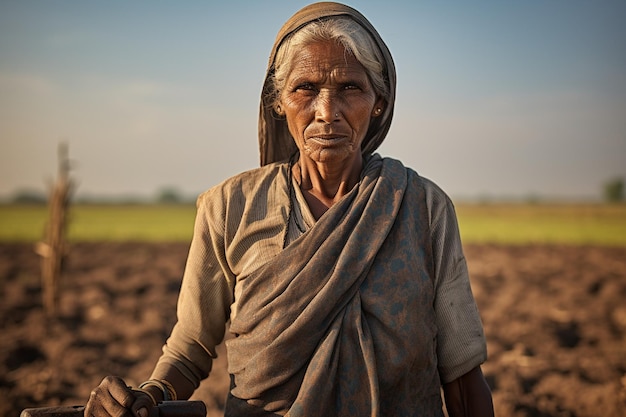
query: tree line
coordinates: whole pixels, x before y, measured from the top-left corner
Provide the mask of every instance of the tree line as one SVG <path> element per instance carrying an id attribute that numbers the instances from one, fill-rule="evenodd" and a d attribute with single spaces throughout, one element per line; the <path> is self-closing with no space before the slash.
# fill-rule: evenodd
<path id="1" fill-rule="evenodd" d="M 80 204 L 190 204 L 195 203 L 197 195 L 187 195 L 174 187 L 165 187 L 160 189 L 152 196 L 147 197 L 133 196 L 102 197 L 96 196 L 77 196 L 73 198 L 73 203 Z M 43 191 L 27 189 L 18 190 L 8 198 L 4 199 L 4 203 L 26 205 L 45 205 L 48 201 L 48 195 Z"/>
<path id="2" fill-rule="evenodd" d="M 156 192 L 153 197 L 144 198 L 131 196 L 123 197 L 97 197 L 79 196 L 74 199 L 74 203 L 83 204 L 145 204 L 149 203 L 154 204 L 190 204 L 195 202 L 197 195 L 186 195 L 175 187 L 163 187 Z M 619 177 L 615 177 L 605 181 L 602 185 L 602 200 L 607 203 L 617 203 L 624 202 L 625 198 L 625 182 L 623 178 Z M 46 204 L 48 200 L 48 196 L 45 192 L 37 190 L 17 190 L 12 196 L 5 200 L 6 203 L 15 204 L 38 205 Z"/>

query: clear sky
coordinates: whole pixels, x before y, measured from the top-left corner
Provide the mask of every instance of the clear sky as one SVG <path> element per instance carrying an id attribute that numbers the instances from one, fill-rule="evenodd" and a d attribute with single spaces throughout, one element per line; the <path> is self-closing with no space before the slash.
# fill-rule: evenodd
<path id="1" fill-rule="evenodd" d="M 174 187 L 192 196 L 243 170 L 258 167 L 257 120 L 260 89 L 270 49 L 279 27 L 297 10 L 309 2 L 278 0 L 248 1 L 156 1 L 0 0 L 0 198 L 22 189 L 45 190 L 45 183 L 56 175 L 56 146 L 62 141 L 68 142 L 79 195 L 115 196 L 136 194 L 151 197 L 162 187 Z M 398 72 L 398 96 L 393 126 L 379 153 L 397 158 L 433 180 L 454 198 L 507 196 L 518 197 L 601 198 L 602 184 L 613 177 L 626 175 L 626 2 L 581 0 L 477 1 L 434 1 L 355 0 L 347 2 L 370 19 L 392 51 Z"/>

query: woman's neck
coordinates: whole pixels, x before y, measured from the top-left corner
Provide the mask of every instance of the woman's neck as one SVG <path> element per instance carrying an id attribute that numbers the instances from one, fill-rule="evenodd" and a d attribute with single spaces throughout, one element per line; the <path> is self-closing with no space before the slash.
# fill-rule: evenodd
<path id="1" fill-rule="evenodd" d="M 360 155 L 351 164 L 339 167 L 335 165 L 323 164 L 301 157 L 298 163 L 294 164 L 293 171 L 294 177 L 299 184 L 300 188 L 315 219 L 319 219 L 324 213 L 350 191 L 359 181 L 363 165 L 363 160 Z"/>

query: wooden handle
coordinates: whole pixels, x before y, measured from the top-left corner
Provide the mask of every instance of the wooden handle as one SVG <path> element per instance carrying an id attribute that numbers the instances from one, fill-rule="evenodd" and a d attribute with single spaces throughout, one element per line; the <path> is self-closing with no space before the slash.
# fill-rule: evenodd
<path id="1" fill-rule="evenodd" d="M 151 410 L 150 417 L 206 417 L 206 405 L 201 401 L 166 401 L 159 404 Z M 84 406 L 56 406 L 52 407 L 31 408 L 25 409 L 21 412 L 20 417 L 84 417 Z"/>

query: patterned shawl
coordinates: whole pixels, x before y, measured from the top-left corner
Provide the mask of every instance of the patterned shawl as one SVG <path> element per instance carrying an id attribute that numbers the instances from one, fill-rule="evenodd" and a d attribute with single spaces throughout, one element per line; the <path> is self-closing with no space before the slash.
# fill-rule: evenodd
<path id="1" fill-rule="evenodd" d="M 276 53 L 280 45 L 288 36 L 308 23 L 318 19 L 333 16 L 349 16 L 357 22 L 369 32 L 379 48 L 384 58 L 383 66 L 385 78 L 389 92 L 384 109 L 383 114 L 374 119 L 362 144 L 362 150 L 364 154 L 369 154 L 374 152 L 382 142 L 387 134 L 391 124 L 393 114 L 395 99 L 396 77 L 395 66 L 389 50 L 376 30 L 366 18 L 356 10 L 342 4 L 329 2 L 313 3 L 302 9 L 289 19 L 279 31 L 271 53 L 261 96 L 260 112 L 258 130 L 261 166 L 286 160 L 297 151 L 294 141 L 288 130 L 286 120 L 276 114 L 270 101 L 272 88 L 270 79 L 274 72 L 274 62 Z"/>
<path id="2" fill-rule="evenodd" d="M 397 161 L 375 155 L 367 162 L 361 182 L 347 195 L 324 214 L 314 226 L 258 271 L 243 279 L 238 314 L 231 324 L 231 332 L 238 336 L 228 341 L 229 371 L 233 377 L 232 395 L 243 400 L 244 407 L 235 405 L 227 415 L 252 415 L 244 406 L 253 405 L 269 413 L 253 415 L 322 416 L 441 416 L 441 405 L 435 348 L 436 329 L 433 308 L 433 287 L 428 214 L 425 208 L 424 191 L 420 177 Z"/>

